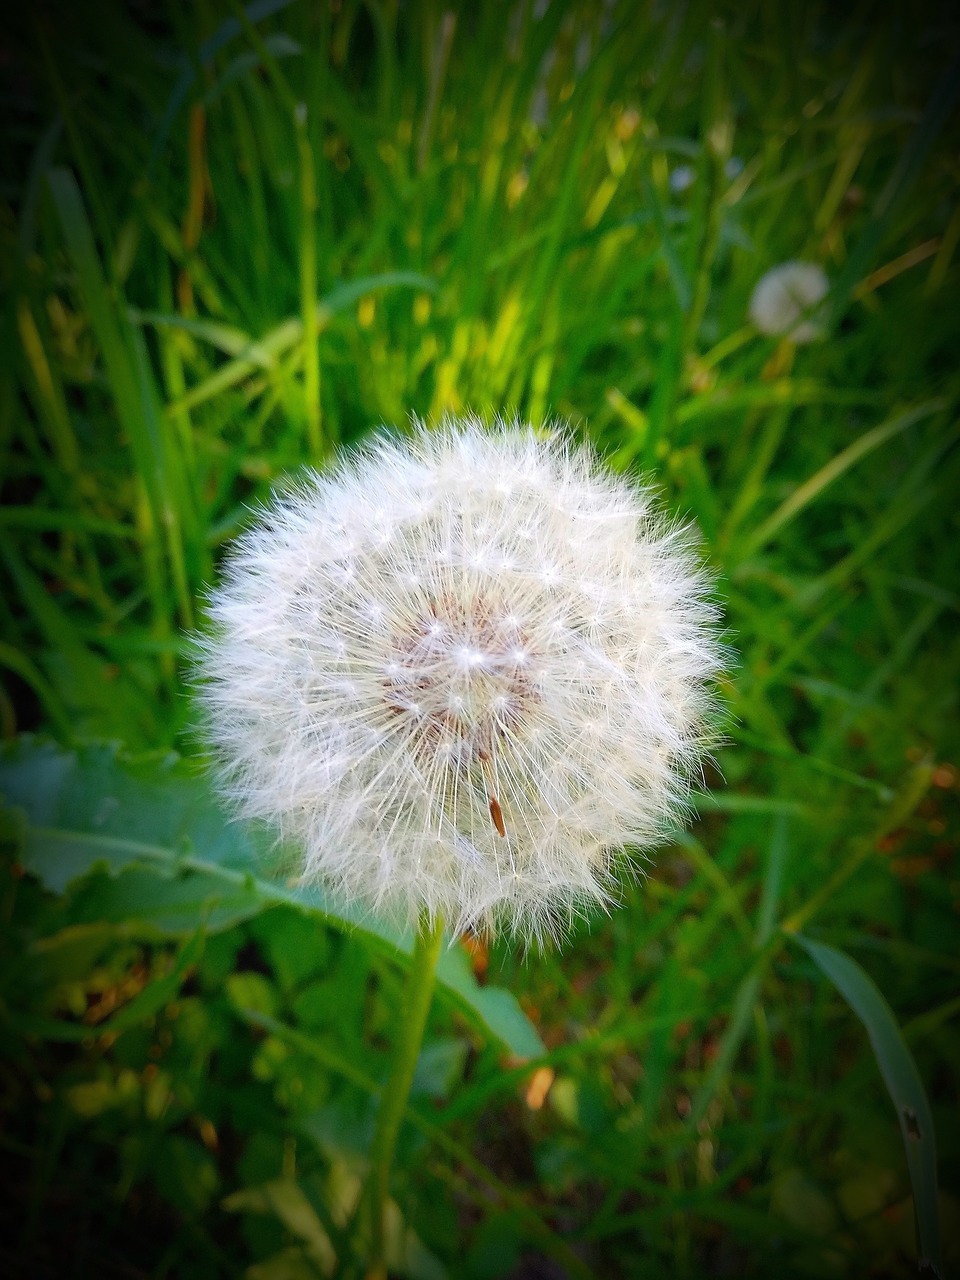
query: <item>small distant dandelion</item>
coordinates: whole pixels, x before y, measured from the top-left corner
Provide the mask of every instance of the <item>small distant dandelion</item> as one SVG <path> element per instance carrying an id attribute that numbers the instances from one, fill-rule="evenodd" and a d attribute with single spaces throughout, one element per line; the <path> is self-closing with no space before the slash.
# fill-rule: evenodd
<path id="1" fill-rule="evenodd" d="M 671 191 L 676 194 L 682 193 L 692 186 L 696 177 L 694 169 L 688 165 L 679 165 L 671 170 L 669 177 L 669 186 Z"/>
<path id="2" fill-rule="evenodd" d="M 613 475 L 563 433 L 502 424 L 490 430 L 469 417 L 405 439 L 382 436 L 326 473 L 311 472 L 262 512 L 229 557 L 209 607 L 211 630 L 201 642 L 201 696 L 222 787 L 244 817 L 263 819 L 302 852 L 302 876 L 396 919 L 443 918 L 453 930 L 506 927 L 529 940 L 556 932 L 591 904 L 612 902 L 622 851 L 653 846 L 683 811 L 709 742 L 713 684 L 722 662 L 707 579 L 691 551 L 689 533 L 658 515 L 648 491 Z"/>
<path id="3" fill-rule="evenodd" d="M 750 319 L 762 333 L 771 336 L 785 335 L 796 344 L 810 343 L 823 335 L 822 317 L 812 311 L 825 297 L 829 288 L 829 281 L 822 267 L 817 264 L 790 261 L 774 267 L 761 277 L 754 289 L 749 304 Z"/>

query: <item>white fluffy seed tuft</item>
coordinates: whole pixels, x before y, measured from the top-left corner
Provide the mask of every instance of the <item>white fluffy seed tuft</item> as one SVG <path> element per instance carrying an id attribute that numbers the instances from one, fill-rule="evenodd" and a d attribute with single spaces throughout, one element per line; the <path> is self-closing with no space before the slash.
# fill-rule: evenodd
<path id="1" fill-rule="evenodd" d="M 708 744 L 713 682 L 723 662 L 706 581 L 689 548 L 688 534 L 659 517 L 648 493 L 607 471 L 563 434 L 501 424 L 491 431 L 467 417 L 403 439 L 384 435 L 327 473 L 311 472 L 261 514 L 227 559 L 222 585 L 210 597 L 210 630 L 200 643 L 200 694 L 223 788 L 243 817 L 262 819 L 302 851 L 302 876 L 403 923 L 440 915 L 454 931 L 507 927 L 528 942 L 557 934 L 590 906 L 614 901 L 617 869 L 636 866 L 623 851 L 650 848 L 683 812 Z"/>
<path id="2" fill-rule="evenodd" d="M 761 277 L 754 288 L 749 305 L 749 318 L 763 334 L 770 336 L 786 335 L 794 344 L 806 344 L 821 338 L 824 333 L 823 309 L 818 306 L 829 292 L 829 280 L 820 264 L 790 261 L 772 268 Z"/>

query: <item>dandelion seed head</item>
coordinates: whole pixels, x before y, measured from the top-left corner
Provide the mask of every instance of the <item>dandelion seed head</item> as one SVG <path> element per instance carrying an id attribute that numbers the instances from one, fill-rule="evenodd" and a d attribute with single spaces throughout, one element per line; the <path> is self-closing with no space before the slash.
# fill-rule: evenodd
<path id="1" fill-rule="evenodd" d="M 812 311 L 825 297 L 829 288 L 829 281 L 822 267 L 818 264 L 790 261 L 771 268 L 757 283 L 751 296 L 749 307 L 750 319 L 761 332 L 769 336 L 787 335 L 792 342 L 803 345 L 823 336 L 822 316 Z"/>
<path id="2" fill-rule="evenodd" d="M 210 627 L 200 643 L 200 695 L 221 786 L 243 817 L 263 820 L 302 852 L 301 876 L 402 922 L 440 914 L 454 931 L 506 927 L 528 942 L 563 930 L 574 916 L 615 901 L 618 881 L 682 814 L 709 743 L 715 678 L 723 663 L 707 581 L 692 552 L 688 533 L 659 516 L 648 491 L 613 475 L 563 433 L 501 424 L 490 430 L 468 417 L 401 439 L 384 435 L 324 473 L 310 472 L 262 511 L 234 548 L 209 603 Z"/>

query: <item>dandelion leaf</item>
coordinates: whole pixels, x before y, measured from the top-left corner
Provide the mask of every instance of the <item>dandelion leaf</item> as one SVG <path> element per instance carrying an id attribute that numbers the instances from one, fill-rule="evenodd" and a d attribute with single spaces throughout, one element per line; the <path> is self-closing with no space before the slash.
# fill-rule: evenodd
<path id="1" fill-rule="evenodd" d="M 212 934 L 282 902 L 296 907 L 390 955 L 411 951 L 411 940 L 371 917 L 339 906 L 319 889 L 270 880 L 271 840 L 225 814 L 197 767 L 169 752 L 126 757 L 114 744 L 87 745 L 69 752 L 50 742 L 25 736 L 0 750 L 0 794 L 3 840 L 12 844 L 19 863 L 55 894 L 69 894 L 72 924 L 108 923 L 143 936 L 188 936 L 200 929 Z M 510 992 L 477 984 L 460 952 L 448 951 L 437 974 L 442 992 L 477 1029 L 501 1042 L 517 1058 L 541 1054 L 542 1042 Z"/>

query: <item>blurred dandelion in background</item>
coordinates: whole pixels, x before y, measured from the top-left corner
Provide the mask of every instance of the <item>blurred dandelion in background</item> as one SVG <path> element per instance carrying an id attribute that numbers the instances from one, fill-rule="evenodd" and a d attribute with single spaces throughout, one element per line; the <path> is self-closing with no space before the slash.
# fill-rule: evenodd
<path id="1" fill-rule="evenodd" d="M 696 175 L 692 165 L 679 165 L 671 170 L 669 178 L 670 190 L 676 194 L 681 194 L 693 185 Z"/>
<path id="2" fill-rule="evenodd" d="M 822 267 L 817 264 L 792 261 L 776 266 L 763 275 L 754 288 L 749 305 L 749 318 L 763 334 L 770 336 L 786 336 L 795 344 L 809 343 L 821 337 L 824 331 L 821 314 L 813 311 L 825 297 L 829 289 L 829 281 Z"/>
<path id="3" fill-rule="evenodd" d="M 223 583 L 210 599 L 211 630 L 201 646 L 202 699 L 223 787 L 243 816 L 264 819 L 302 851 L 302 875 L 398 921 L 444 920 L 454 932 L 505 927 L 528 942 L 559 934 L 591 905 L 612 902 L 619 872 L 636 864 L 617 855 L 626 848 L 649 849 L 683 812 L 711 739 L 712 685 L 723 662 L 707 578 L 691 549 L 690 532 L 660 516 L 648 491 L 609 472 L 564 433 L 500 424 L 490 431 L 470 417 L 402 438 L 384 435 L 327 473 L 310 473 L 260 514 L 226 563 Z"/>

